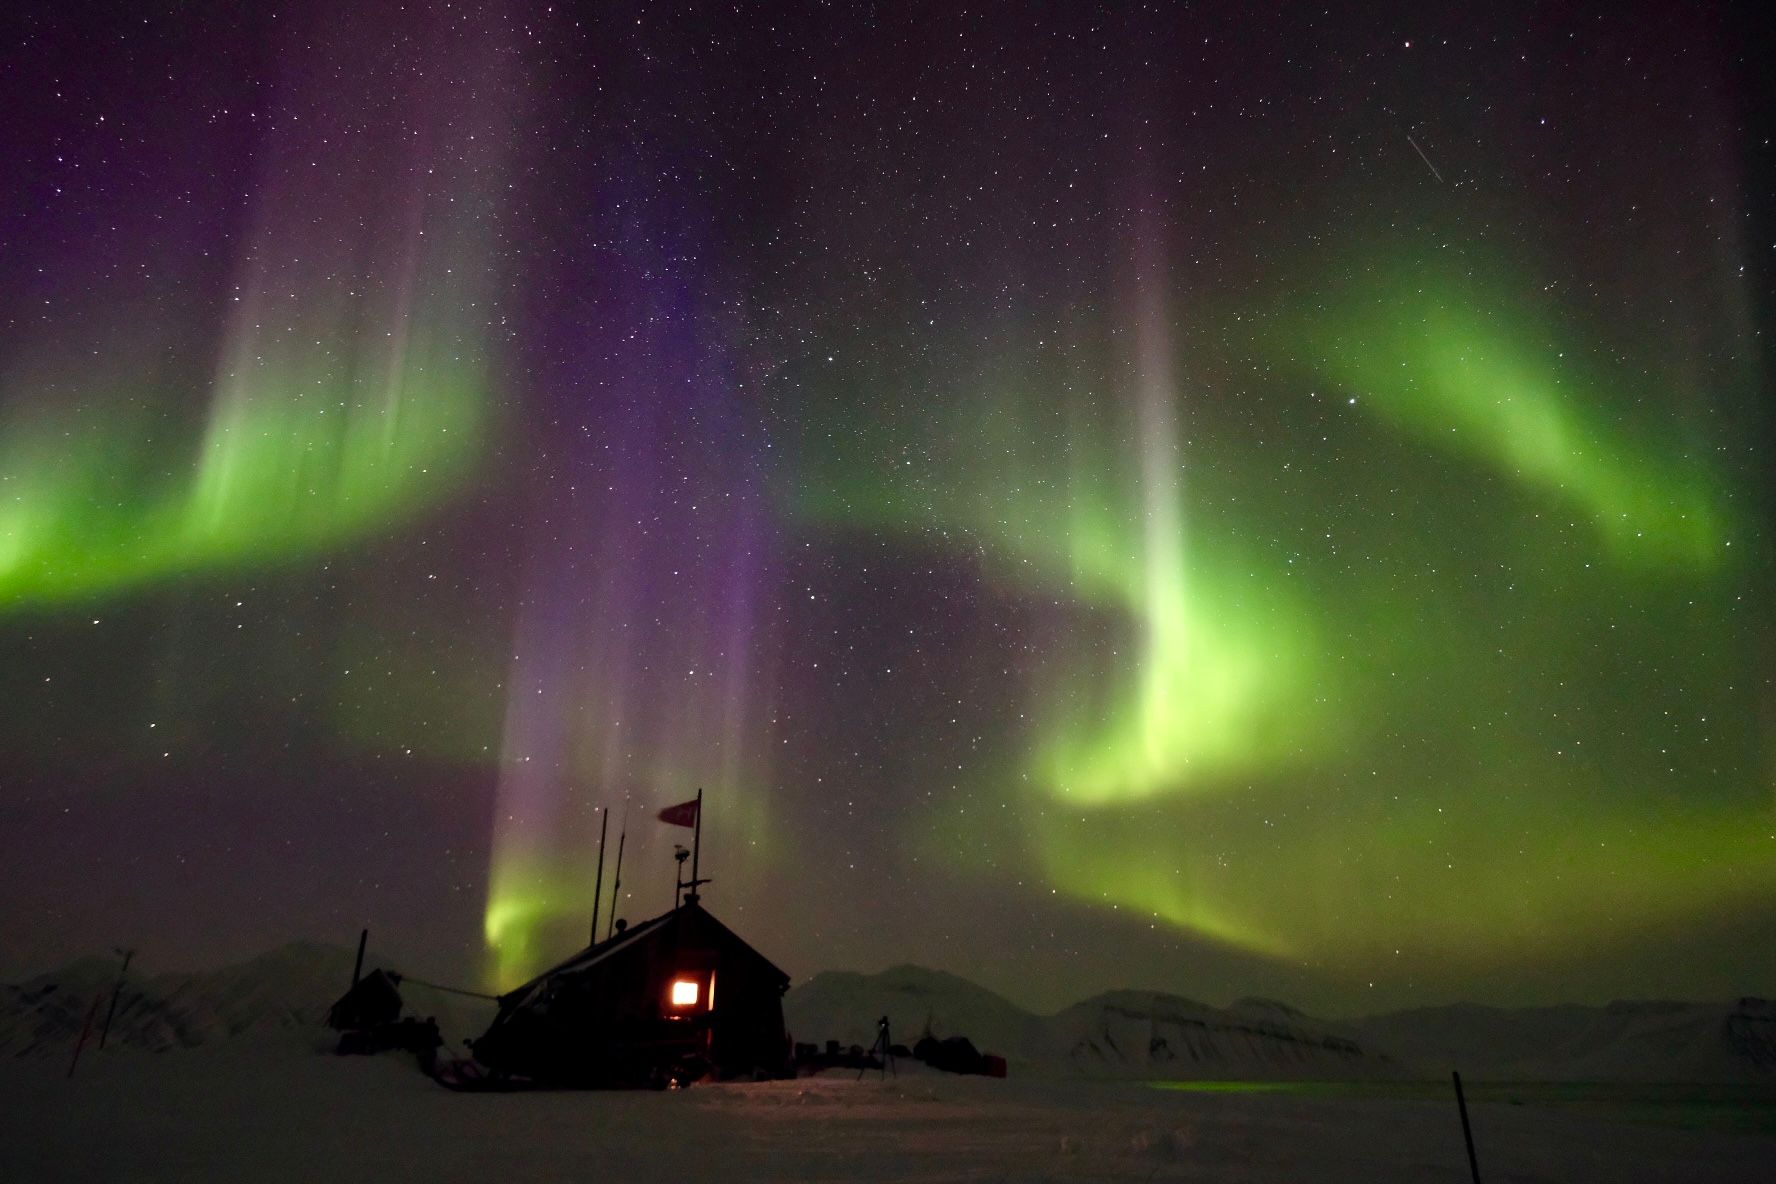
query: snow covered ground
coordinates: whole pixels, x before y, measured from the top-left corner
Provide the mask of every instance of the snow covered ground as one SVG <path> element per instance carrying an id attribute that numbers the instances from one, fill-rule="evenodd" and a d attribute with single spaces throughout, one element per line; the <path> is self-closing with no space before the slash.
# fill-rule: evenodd
<path id="1" fill-rule="evenodd" d="M 1220 1008 L 1152 992 L 1115 992 L 1039 1017 L 968 981 L 911 966 L 872 975 L 821 974 L 786 997 L 786 1012 L 799 1039 L 870 1042 L 876 1015 L 892 1014 L 897 1039 L 961 1033 L 1013 1060 L 1010 1079 L 955 1078 L 905 1061 L 896 1079 L 843 1073 L 789 1082 L 695 1087 L 682 1093 L 453 1094 L 424 1079 L 407 1056 L 336 1058 L 320 1018 L 350 975 L 351 952 L 299 943 L 215 972 L 131 977 L 105 1052 L 88 1047 L 71 1081 L 67 1059 L 95 1001 L 108 1002 L 116 968 L 90 960 L 0 991 L 0 1183 L 50 1181 L 457 1181 L 505 1184 L 537 1180 L 685 1182 L 919 1180 L 1466 1181 L 1469 1174 L 1447 1068 L 1464 1069 L 1484 1181 L 1776 1181 L 1776 1008 L 1766 1001 L 1502 1010 L 1461 1005 L 1341 1023 L 1318 1019 L 1273 1001 L 1245 1000 Z M 415 1014 L 435 1014 L 453 1042 L 485 1028 L 489 1006 L 409 983 L 403 992 Z M 1569 1084 L 1505 1085 L 1529 1066 L 1534 1080 Z"/>
<path id="2" fill-rule="evenodd" d="M 1118 1081 L 959 1078 L 909 1066 L 888 1080 L 851 1074 L 751 1085 L 698 1086 L 681 1093 L 568 1092 L 488 1095 L 453 1094 L 432 1084 L 404 1057 L 342 1058 L 318 1054 L 313 1040 L 288 1032 L 158 1053 L 126 1048 L 86 1055 L 72 1081 L 59 1059 L 12 1060 L 0 1068 L 0 1181 L 399 1181 L 875 1181 L 1466 1181 L 1468 1173 L 1454 1100 L 1432 1087 L 1390 1097 L 1391 1086 L 1169 1091 Z M 1750 1116 L 1763 1130 L 1679 1129 L 1627 1105 L 1575 1106 L 1531 1089 L 1513 1106 L 1502 1092 L 1471 1107 L 1482 1175 L 1486 1181 L 1769 1181 L 1776 1176 L 1776 1137 L 1767 1108 Z"/>

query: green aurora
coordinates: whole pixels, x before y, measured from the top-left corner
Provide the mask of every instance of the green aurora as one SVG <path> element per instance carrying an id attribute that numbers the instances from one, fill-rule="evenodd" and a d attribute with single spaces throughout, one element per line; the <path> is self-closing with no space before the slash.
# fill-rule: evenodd
<path id="1" fill-rule="evenodd" d="M 0 607 L 90 603 L 183 576 L 293 566 L 380 535 L 443 502 L 479 475 L 496 421 L 484 310 L 498 281 L 494 258 L 505 204 L 508 103 L 473 105 L 468 94 L 430 101 L 404 92 L 386 123 L 361 134 L 351 114 L 286 124 L 261 146 L 246 232 L 227 299 L 209 311 L 219 326 L 209 381 L 194 380 L 192 364 L 169 368 L 166 350 L 130 323 L 127 305 L 90 307 L 89 352 L 32 343 L 0 375 Z M 315 173 L 314 154 L 337 143 L 330 177 Z M 283 98 L 295 102 L 311 84 L 291 81 Z M 478 68 L 495 75 L 511 67 L 496 61 Z"/>
<path id="2" fill-rule="evenodd" d="M 1375 275 L 1335 293 L 1296 323 L 1327 379 L 1360 398 L 1367 408 L 1431 447 L 1473 457 L 1528 491 L 1540 491 L 1589 520 L 1610 560 L 1647 567 L 1711 569 L 1725 562 L 1731 534 L 1724 483 L 1667 430 L 1660 445 L 1628 438 L 1615 426 L 1624 400 L 1604 397 L 1608 378 L 1588 372 L 1575 351 L 1550 345 L 1550 340 L 1579 340 L 1541 319 L 1550 315 L 1494 286 L 1424 268 Z"/>
<path id="3" fill-rule="evenodd" d="M 1746 611 L 1734 560 L 1733 490 L 1686 428 L 1627 430 L 1620 397 L 1548 338 L 1581 339 L 1504 298 L 1424 267 L 1350 286 L 1329 282 L 1308 311 L 1275 317 L 1295 334 L 1254 347 L 1288 359 L 1318 407 L 1337 406 L 1367 456 L 1399 456 L 1398 467 L 1353 476 L 1372 516 L 1347 545 L 1382 562 L 1317 564 L 1310 575 L 1264 535 L 1322 533 L 1313 510 L 1351 492 L 1310 484 L 1289 504 L 1240 483 L 1240 466 L 1312 470 L 1307 447 L 1259 459 L 1216 418 L 1227 391 L 1193 378 L 1191 349 L 1162 339 L 1151 297 L 1137 301 L 1134 353 L 1088 374 L 990 366 L 978 391 L 956 388 L 927 434 L 896 418 L 859 428 L 818 424 L 808 434 L 816 477 L 798 490 L 800 512 L 814 521 L 977 549 L 986 578 L 1124 620 L 1111 643 L 1041 637 L 1051 656 L 1030 687 L 1032 718 L 1014 753 L 1008 816 L 992 833 L 1029 857 L 1058 892 L 1262 954 L 1330 968 L 1432 974 L 1600 948 L 1767 895 L 1776 884 L 1776 819 L 1755 783 L 1724 800 L 1713 775 L 1662 768 L 1658 736 L 1690 721 L 1650 720 L 1645 735 L 1559 716 L 1576 682 L 1627 675 L 1603 646 L 1664 654 L 1674 685 L 1720 685 L 1726 719 L 1741 656 L 1718 650 L 1718 617 L 1663 629 L 1675 603 L 1715 602 L 1728 621 Z M 1719 755 L 1741 768 L 1754 737 L 1722 735 Z M 930 859 L 962 854 L 916 828 L 909 840 Z M 976 819 L 977 780 L 958 797 L 957 827 Z M 1490 551 L 1496 574 L 1462 579 Z M 1519 613 L 1528 594 L 1555 616 Z M 1452 907 L 1426 907 L 1440 883 Z"/>
<path id="4" fill-rule="evenodd" d="M 91 601 L 137 586 L 189 573 L 293 563 L 381 531 L 441 497 L 467 476 L 482 447 L 488 419 L 485 381 L 469 367 L 412 367 L 370 401 L 352 384 L 300 372 L 268 376 L 263 385 L 221 396 L 192 458 L 167 464 L 144 452 L 142 427 L 101 406 L 79 416 L 72 427 L 23 416 L 7 425 L 0 451 L 0 479 L 10 495 L 0 505 L 0 605 Z"/>
<path id="5" fill-rule="evenodd" d="M 128 23 L 65 6 L 21 32 L 0 291 L 0 596 L 10 815 L 19 820 L 3 943 L 18 969 L 123 943 L 194 962 L 306 935 L 410 940 L 416 974 L 507 988 L 587 940 L 600 821 L 628 837 L 619 914 L 636 921 L 671 902 L 676 840 L 656 810 L 705 790 L 711 905 L 786 970 L 930 964 L 1044 1007 L 1125 986 L 1225 998 L 1255 992 L 1320 1009 L 1764 990 L 1776 896 L 1776 724 L 1765 217 L 1736 85 L 1758 76 L 1730 30 L 1695 12 L 1446 14 L 1163 6 L 818 10 L 765 28 L 745 14 L 327 5 Z"/>

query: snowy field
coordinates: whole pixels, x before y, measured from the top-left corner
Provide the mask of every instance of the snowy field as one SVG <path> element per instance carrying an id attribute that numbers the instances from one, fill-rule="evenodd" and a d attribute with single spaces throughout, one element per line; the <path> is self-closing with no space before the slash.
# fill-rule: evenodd
<path id="1" fill-rule="evenodd" d="M 848 1074 L 753 1085 L 698 1086 L 681 1093 L 452 1094 L 428 1082 L 404 1057 L 342 1058 L 312 1054 L 280 1041 L 241 1039 L 213 1048 L 155 1054 L 127 1049 L 86 1056 L 72 1081 L 61 1063 L 15 1061 L 0 1072 L 0 1181 L 357 1181 L 400 1182 L 872 1180 L 985 1181 L 1467 1181 L 1468 1173 L 1454 1101 L 1436 1087 L 1307 1087 L 1163 1090 L 1125 1082 L 958 1078 L 914 1066 L 885 1081 Z M 1770 1181 L 1776 1178 L 1776 1135 L 1768 1093 L 1701 1095 L 1704 1129 L 1694 1129 L 1696 1113 L 1642 1091 L 1617 1103 L 1576 1091 L 1485 1087 L 1471 1111 L 1484 1181 Z"/>

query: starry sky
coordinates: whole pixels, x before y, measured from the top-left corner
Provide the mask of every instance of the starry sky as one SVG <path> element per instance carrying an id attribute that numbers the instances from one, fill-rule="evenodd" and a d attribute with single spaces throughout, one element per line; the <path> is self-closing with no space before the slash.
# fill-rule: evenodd
<path id="1" fill-rule="evenodd" d="M 1776 473 L 1771 464 L 1772 159 L 1765 52 L 1734 15 L 1677 5 L 1165 5 L 321 3 L 17 5 L 0 26 L 0 504 L 0 973 L 17 976 L 124 943 L 158 969 L 213 964 L 302 936 L 349 943 L 361 926 L 411 973 L 506 988 L 586 940 L 601 816 L 627 835 L 619 913 L 635 921 L 671 906 L 675 841 L 655 811 L 705 791 L 705 902 L 793 975 L 915 962 L 962 974 L 1037 1009 L 1123 986 L 1220 1001 L 1261 993 L 1336 1015 L 1464 998 L 1500 1003 L 1776 993 Z"/>

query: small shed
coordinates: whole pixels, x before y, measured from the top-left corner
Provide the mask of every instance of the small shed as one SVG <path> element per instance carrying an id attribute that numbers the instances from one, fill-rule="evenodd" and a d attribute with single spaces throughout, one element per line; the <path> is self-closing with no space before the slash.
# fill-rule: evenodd
<path id="1" fill-rule="evenodd" d="M 395 979 L 378 968 L 355 981 L 349 991 L 333 1004 L 326 1018 L 328 1026 L 340 1031 L 365 1030 L 395 1023 L 399 1018 L 404 1004 Z"/>
<path id="2" fill-rule="evenodd" d="M 471 1044 L 475 1059 L 492 1071 L 555 1085 L 604 1086 L 660 1085 L 704 1077 L 776 1076 L 787 1070 L 788 1048 L 781 1001 L 790 978 L 707 911 L 692 894 L 682 906 L 593 945 L 500 998 L 498 1014 L 486 1033 Z"/>

